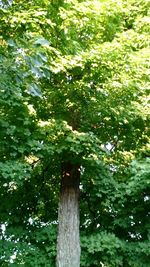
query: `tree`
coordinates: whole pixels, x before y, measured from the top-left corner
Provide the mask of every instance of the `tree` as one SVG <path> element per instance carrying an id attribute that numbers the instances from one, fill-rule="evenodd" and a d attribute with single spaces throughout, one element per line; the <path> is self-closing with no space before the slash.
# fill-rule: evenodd
<path id="1" fill-rule="evenodd" d="M 29 266 L 55 266 L 56 243 L 57 207 L 59 201 L 58 219 L 57 256 L 57 266 L 73 267 L 82 266 L 149 266 L 149 255 L 148 244 L 149 236 L 149 225 L 148 221 L 149 209 L 149 170 L 148 166 L 149 158 L 149 108 L 148 104 L 149 90 L 148 63 L 149 43 L 148 19 L 149 1 L 142 1 L 138 4 L 135 0 L 121 1 L 73 1 L 31 1 L 25 3 L 14 1 L 12 6 L 7 9 L 1 9 L 1 73 L 1 164 L 1 202 L 5 203 L 1 206 L 2 244 L 2 266 L 14 264 Z M 79 224 L 79 194 L 80 199 L 81 259 L 80 263 Z"/>

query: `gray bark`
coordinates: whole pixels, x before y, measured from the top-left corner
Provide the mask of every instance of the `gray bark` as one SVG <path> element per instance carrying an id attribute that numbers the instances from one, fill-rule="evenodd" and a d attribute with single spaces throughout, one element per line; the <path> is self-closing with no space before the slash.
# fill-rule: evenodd
<path id="1" fill-rule="evenodd" d="M 80 251 L 79 228 L 79 183 L 80 175 L 79 166 L 68 163 L 64 163 L 62 167 L 61 187 L 60 200 L 58 214 L 58 220 L 59 224 L 58 226 L 57 249 L 57 254 L 56 267 L 80 267 Z"/>

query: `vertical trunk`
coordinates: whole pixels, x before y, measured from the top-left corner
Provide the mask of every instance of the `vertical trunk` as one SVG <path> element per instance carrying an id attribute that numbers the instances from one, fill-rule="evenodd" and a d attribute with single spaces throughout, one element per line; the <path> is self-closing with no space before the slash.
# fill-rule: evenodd
<path id="1" fill-rule="evenodd" d="M 57 250 L 57 267 L 80 267 L 80 252 L 79 229 L 79 183 L 80 175 L 79 166 L 68 162 L 63 164 L 62 168 L 61 183 L 61 188 L 59 208 L 58 215 L 59 226 L 58 227 Z"/>

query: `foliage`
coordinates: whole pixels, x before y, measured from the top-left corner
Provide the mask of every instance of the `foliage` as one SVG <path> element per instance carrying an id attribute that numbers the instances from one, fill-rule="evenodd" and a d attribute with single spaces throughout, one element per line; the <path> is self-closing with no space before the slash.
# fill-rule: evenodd
<path id="1" fill-rule="evenodd" d="M 88 1 L 67 0 L 57 1 L 38 0 L 25 2 L 15 0 L 12 5 L 0 9 L 0 122 L 1 126 L 0 141 L 1 150 L 0 161 L 1 174 L 0 201 L 4 204 L 0 207 L 2 234 L 0 252 L 1 266 L 55 266 L 55 256 L 57 216 L 57 209 L 59 194 L 61 163 L 68 159 L 79 164 L 81 171 L 81 202 L 80 206 L 81 214 L 81 243 L 82 249 L 81 266 L 126 267 L 148 267 L 150 262 L 149 245 L 150 232 L 149 215 L 150 190 L 149 149 L 149 88 L 150 84 L 149 75 L 149 0 L 141 1 L 130 0 Z"/>

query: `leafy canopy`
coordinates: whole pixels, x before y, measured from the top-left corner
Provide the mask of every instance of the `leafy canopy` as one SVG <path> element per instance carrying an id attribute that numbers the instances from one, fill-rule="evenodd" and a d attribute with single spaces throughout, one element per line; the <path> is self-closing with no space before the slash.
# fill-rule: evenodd
<path id="1" fill-rule="evenodd" d="M 150 86 L 149 73 L 149 0 L 141 1 L 130 0 L 126 1 L 117 0 L 101 1 L 78 1 L 74 0 L 58 1 L 39 0 L 25 2 L 16 0 L 7 8 L 0 8 L 0 120 L 1 127 L 0 140 L 1 151 L 0 160 L 1 175 L 0 201 L 4 204 L 0 206 L 2 233 L 0 259 L 2 266 L 55 266 L 57 213 L 60 179 L 61 162 L 68 159 L 79 164 L 81 169 L 81 243 L 82 249 L 81 266 L 121 266 L 148 267 L 149 263 L 149 199 L 149 179 L 150 175 L 149 166 L 149 90 Z"/>

